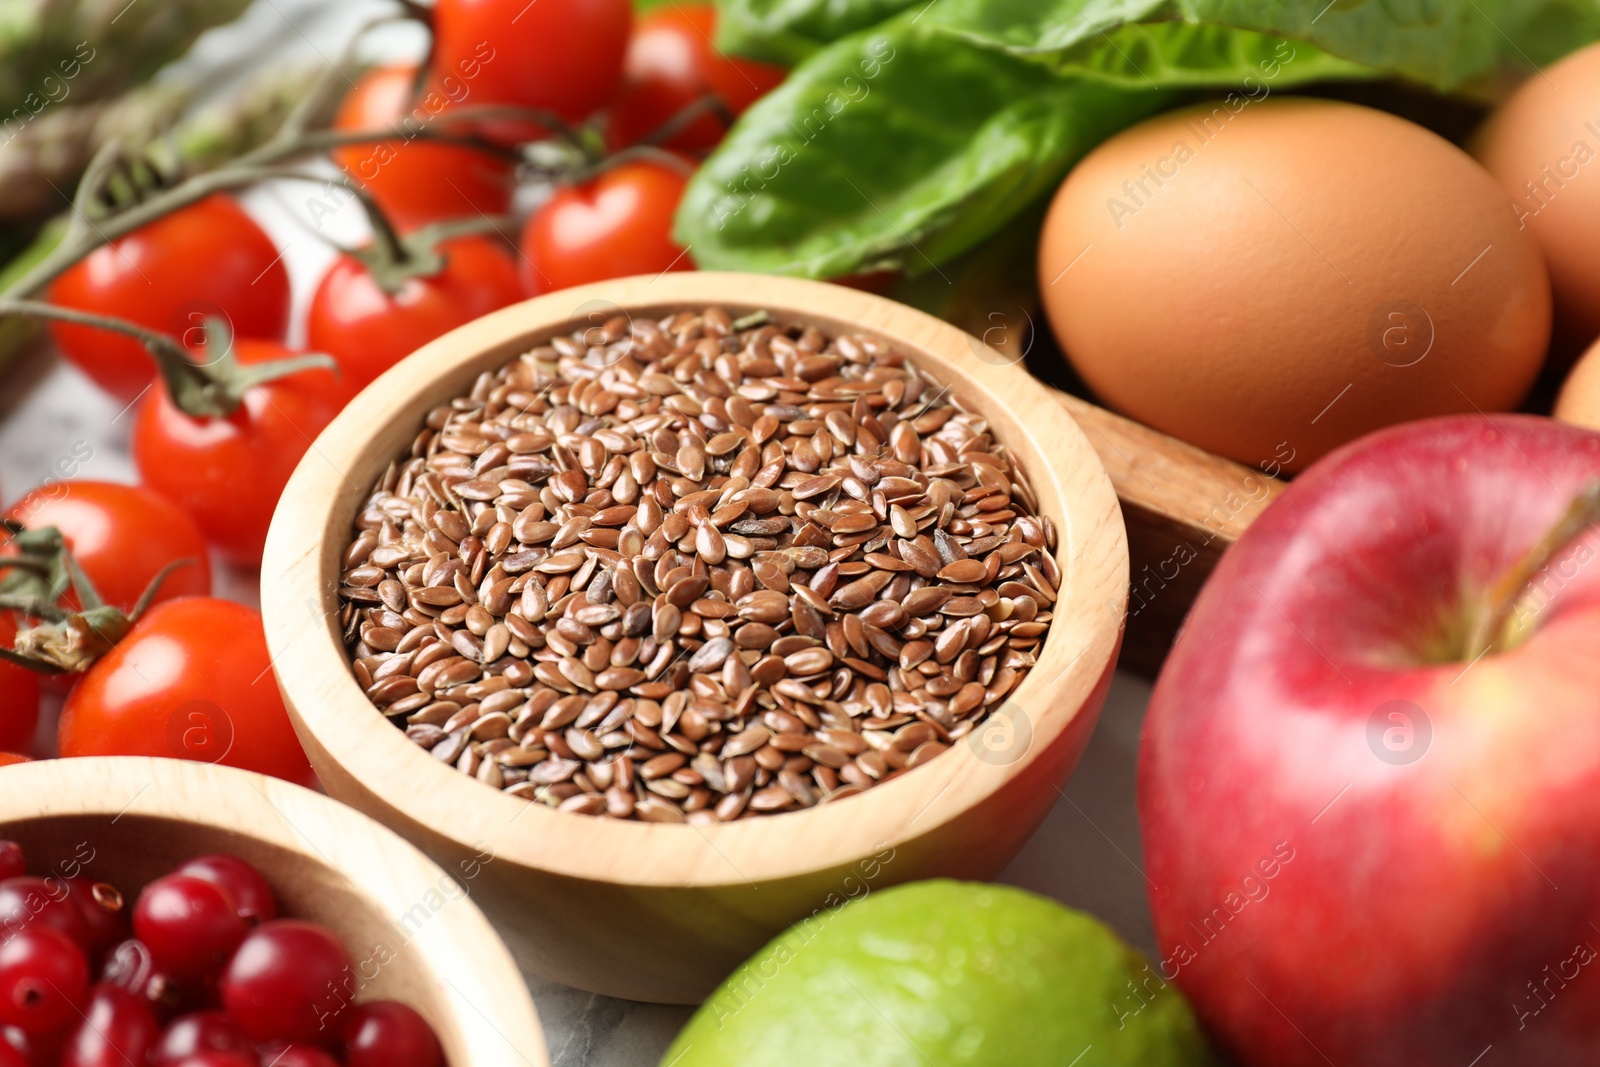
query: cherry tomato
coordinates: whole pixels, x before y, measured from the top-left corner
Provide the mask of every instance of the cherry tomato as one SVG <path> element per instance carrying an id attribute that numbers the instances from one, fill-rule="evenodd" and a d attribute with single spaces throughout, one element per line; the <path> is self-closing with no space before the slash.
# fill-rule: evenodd
<path id="1" fill-rule="evenodd" d="M 40 689 L 39 675 L 28 669 L 0 659 L 0 751 L 0 757 L 29 749 L 33 742 L 37 724 Z M 0 645 L 9 648 L 14 644 L 17 626 L 12 615 L 0 611 Z"/>
<path id="2" fill-rule="evenodd" d="M 156 601 L 211 593 L 211 573 L 204 539 L 191 518 L 167 499 L 145 487 L 85 480 L 56 482 L 28 493 L 7 511 L 7 516 L 33 528 L 53 526 L 61 531 L 79 564 L 106 603 L 129 611 L 159 572 L 173 561 L 191 560 L 166 576 L 156 593 Z M 72 606 L 77 606 L 76 597 L 68 591 Z"/>
<path id="3" fill-rule="evenodd" d="M 775 66 L 725 55 L 714 44 L 717 11 L 712 4 L 674 3 L 656 9 L 640 18 L 629 43 L 624 70 L 624 84 L 609 112 L 608 140 L 614 150 L 643 141 L 691 103 L 713 93 L 735 117 L 782 82 L 788 72 Z M 689 152 L 713 148 L 728 130 L 721 117 L 708 111 L 662 145 Z"/>
<path id="4" fill-rule="evenodd" d="M 237 411 L 227 417 L 196 419 L 174 405 L 164 384 L 159 384 L 139 405 L 133 432 L 133 454 L 143 482 L 189 513 L 208 541 L 232 561 L 243 566 L 259 566 L 266 533 L 277 499 L 297 463 L 324 426 L 337 414 L 350 394 L 343 381 L 328 369 L 314 368 L 249 389 Z M 294 355 L 278 343 L 240 339 L 235 342 L 235 355 L 244 364 Z"/>
<path id="5" fill-rule="evenodd" d="M 548 110 L 570 122 L 579 123 L 612 99 L 619 85 L 632 19 L 630 0 L 440 0 L 434 6 L 434 47 L 431 60 L 435 79 L 464 107 L 498 104 Z M 545 132 L 532 123 L 495 121 L 479 125 L 485 134 L 507 144 L 539 138 Z"/>
<path id="6" fill-rule="evenodd" d="M 468 147 L 417 139 L 348 146 L 333 151 L 333 159 L 370 192 L 395 225 L 405 230 L 443 219 L 505 214 L 509 209 L 513 183 L 511 163 Z M 437 90 L 427 90 L 413 101 L 417 67 L 401 65 L 379 68 L 363 76 L 342 102 L 332 125 L 338 130 L 362 130 L 388 126 L 408 115 L 410 124 L 430 125 L 448 99 Z"/>
<path id="7" fill-rule="evenodd" d="M 0 752 L 0 767 L 8 766 L 20 763 L 31 762 L 31 758 L 21 754 L 13 752 Z"/>
<path id="8" fill-rule="evenodd" d="M 188 759 L 245 768 L 303 784 L 312 782 L 310 768 L 292 727 L 273 675 L 260 614 L 241 604 L 197 596 L 156 605 L 140 619 L 118 645 L 86 671 L 68 695 L 60 717 L 59 746 L 62 756 L 137 755 Z"/>
<path id="9" fill-rule="evenodd" d="M 226 317 L 236 336 L 281 339 L 289 322 L 290 294 L 288 273 L 270 237 L 229 197 L 216 194 L 96 250 L 51 283 L 48 300 L 57 305 L 121 318 L 186 339 L 200 340 L 200 327 L 207 316 Z M 92 379 L 124 403 L 130 403 L 153 381 L 155 366 L 142 345 L 135 340 L 98 329 L 52 322 L 50 328 L 57 347 Z"/>
<path id="10" fill-rule="evenodd" d="M 442 244 L 445 263 L 440 274 L 406 280 L 398 293 L 385 293 L 361 261 L 345 255 L 335 261 L 315 291 L 308 313 L 308 348 L 335 356 L 349 388 L 360 389 L 421 345 L 465 323 L 522 298 L 518 272 L 510 256 L 488 237 L 465 237 Z"/>
<path id="11" fill-rule="evenodd" d="M 649 161 L 623 163 L 582 184 L 559 189 L 526 223 L 521 238 L 525 288 L 532 295 L 610 278 L 695 269 L 690 256 L 670 237 L 673 217 L 688 180 L 681 172 L 665 164 Z"/>

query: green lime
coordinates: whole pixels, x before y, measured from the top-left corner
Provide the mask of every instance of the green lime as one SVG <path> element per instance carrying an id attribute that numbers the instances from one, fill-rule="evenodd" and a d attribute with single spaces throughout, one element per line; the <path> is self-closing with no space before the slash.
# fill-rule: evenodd
<path id="1" fill-rule="evenodd" d="M 701 1007 L 662 1059 L 663 1067 L 910 1067 L 1196 1067 L 1212 1062 L 1197 1023 L 1181 994 L 1103 924 L 1090 917 L 1016 888 L 939 880 L 884 890 L 807 920 L 783 933 L 738 969 Z"/>

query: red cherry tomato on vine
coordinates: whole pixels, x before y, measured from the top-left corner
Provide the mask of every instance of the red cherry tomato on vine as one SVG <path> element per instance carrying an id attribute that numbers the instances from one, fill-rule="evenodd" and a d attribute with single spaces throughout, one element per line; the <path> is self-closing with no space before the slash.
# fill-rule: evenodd
<path id="1" fill-rule="evenodd" d="M 632 19 L 632 0 L 439 0 L 434 6 L 434 45 L 431 62 L 435 79 L 445 86 L 452 77 L 462 88 L 460 106 L 511 105 L 549 111 L 572 123 L 581 122 L 612 99 L 619 85 Z M 486 135 L 507 144 L 544 137 L 545 131 L 533 123 L 490 120 L 477 125 Z"/>
<path id="2" fill-rule="evenodd" d="M 397 293 L 386 293 L 360 259 L 344 255 L 333 263 L 312 297 L 307 324 L 308 348 L 336 357 L 348 388 L 360 389 L 421 345 L 469 321 L 521 299 L 522 295 L 518 272 L 510 256 L 495 242 L 485 237 L 463 237 L 444 243 L 440 250 L 445 257 L 444 269 L 432 276 L 406 279 Z"/>
<path id="3" fill-rule="evenodd" d="M 260 614 L 241 604 L 207 597 L 192 597 L 155 605 L 137 622 L 119 644 L 87 670 L 68 695 L 61 714 L 59 744 L 62 756 L 135 755 L 180 758 L 239 767 L 308 785 L 312 780 L 309 764 L 295 734 L 273 675 Z"/>
<path id="4" fill-rule="evenodd" d="M 39 701 L 39 674 L 8 661 L 0 660 L 0 751 L 0 756 L 25 751 L 31 747 L 36 730 Z M 10 613 L 0 613 L 0 644 L 8 648 L 13 645 L 16 634 L 16 623 Z"/>
<path id="5" fill-rule="evenodd" d="M 211 593 L 211 576 L 205 541 L 191 518 L 163 496 L 145 487 L 85 480 L 57 482 L 35 489 L 13 504 L 6 514 L 32 528 L 55 527 L 60 530 L 85 573 L 107 604 L 129 611 L 159 572 L 171 562 L 187 559 L 191 562 L 170 572 L 156 592 L 156 601 Z M 75 594 L 68 593 L 72 606 L 77 606 Z"/>
<path id="6" fill-rule="evenodd" d="M 624 70 L 624 85 L 610 110 L 608 140 L 614 150 L 643 141 L 686 107 L 710 93 L 716 95 L 734 117 L 742 114 L 753 102 L 780 84 L 788 73 L 780 67 L 727 56 L 714 46 L 717 11 L 711 4 L 674 3 L 642 15 L 630 40 Z M 720 117 L 708 111 L 662 146 L 691 152 L 716 146 L 728 129 Z"/>
<path id="7" fill-rule="evenodd" d="M 347 146 L 333 151 L 333 159 L 370 192 L 395 226 L 405 231 L 442 219 L 504 214 L 509 210 L 513 181 L 510 163 L 469 147 L 416 139 Z M 422 128 L 430 127 L 449 99 L 433 88 L 413 99 L 417 67 L 400 65 L 377 69 L 361 77 L 342 103 L 332 124 L 336 130 L 362 130 L 388 126 L 405 117 Z"/>
<path id="8" fill-rule="evenodd" d="M 219 315 L 227 319 L 235 336 L 280 339 L 288 324 L 290 305 L 289 277 L 279 252 L 269 237 L 229 196 L 214 195 L 95 250 L 50 284 L 49 302 L 65 307 L 126 319 L 158 331 L 196 340 L 205 317 Z M 145 348 L 136 340 L 97 329 L 52 322 L 50 332 L 61 352 L 122 403 L 131 403 L 152 381 L 156 369 Z"/>
<path id="9" fill-rule="evenodd" d="M 143 482 L 189 513 L 207 540 L 233 562 L 245 566 L 259 565 L 268 526 L 278 498 L 292 471 L 317 435 L 338 412 L 349 397 L 347 385 L 331 371 L 315 367 L 249 389 L 237 411 L 223 418 L 194 418 L 176 407 L 162 382 L 140 403 L 133 431 L 133 454 Z M 241 364 L 289 357 L 295 354 L 277 343 L 238 339 L 234 351 Z"/>
<path id="10" fill-rule="evenodd" d="M 580 185 L 561 188 L 527 220 L 521 239 L 525 288 L 532 295 L 610 278 L 695 269 L 691 258 L 671 237 L 673 217 L 687 182 L 686 176 L 668 165 L 651 161 L 623 163 Z"/>

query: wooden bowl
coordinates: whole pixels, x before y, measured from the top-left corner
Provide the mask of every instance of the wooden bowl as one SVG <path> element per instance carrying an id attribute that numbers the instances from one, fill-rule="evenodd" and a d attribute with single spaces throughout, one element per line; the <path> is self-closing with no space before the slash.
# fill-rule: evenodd
<path id="1" fill-rule="evenodd" d="M 320 922 L 341 935 L 357 963 L 358 999 L 394 998 L 414 1006 L 434 1026 L 452 1067 L 545 1067 L 549 1062 L 535 1009 L 509 954 L 472 900 L 478 873 L 494 861 L 446 872 L 387 830 L 349 808 L 301 787 L 255 773 L 202 763 L 139 757 L 93 757 L 32 762 L 0 768 L 0 836 L 21 842 L 32 874 L 86 875 L 118 886 L 131 904 L 141 886 L 192 856 L 220 852 L 238 856 L 257 866 L 272 884 L 283 914 Z"/>
<path id="2" fill-rule="evenodd" d="M 370 386 L 326 429 L 294 474 L 278 506 L 264 555 L 262 601 L 276 671 L 302 741 L 328 792 L 400 832 L 448 868 L 484 848 L 495 853 L 474 893 L 525 969 L 570 985 L 617 997 L 672 1003 L 697 1003 L 754 950 L 795 920 L 874 888 L 936 876 L 992 878 L 1019 849 L 1050 808 L 1093 729 L 1115 661 L 1127 591 L 1127 544 L 1116 497 L 1093 448 L 1058 404 L 1019 366 L 947 323 L 883 298 L 822 283 L 743 274 L 702 272 L 625 279 L 562 291 L 493 313 L 428 344 Z M 889 341 L 988 418 L 998 439 L 1014 449 L 1058 531 L 1062 589 L 1038 663 L 973 744 L 962 744 L 913 772 L 837 804 L 706 827 L 623 822 L 557 811 L 498 793 L 430 757 L 375 711 L 355 680 L 337 629 L 339 567 L 360 505 L 389 462 L 408 449 L 428 410 L 543 339 L 602 321 L 619 309 L 636 318 L 715 305 L 736 316 L 764 308 L 780 321 L 859 330 Z"/>

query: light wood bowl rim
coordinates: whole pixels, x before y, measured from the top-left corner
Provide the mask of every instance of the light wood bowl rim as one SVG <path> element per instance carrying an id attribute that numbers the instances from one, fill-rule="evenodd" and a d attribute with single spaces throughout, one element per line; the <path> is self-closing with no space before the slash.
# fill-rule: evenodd
<path id="1" fill-rule="evenodd" d="M 578 879 L 644 887 L 710 887 L 765 883 L 826 870 L 927 834 L 972 808 L 1026 768 L 1079 714 L 1116 653 L 1127 596 L 1128 546 L 1117 499 L 1100 460 L 1079 427 L 1024 369 L 947 322 L 882 297 L 821 282 L 728 272 L 685 272 L 615 280 L 544 295 L 477 319 L 420 348 L 360 393 L 317 439 L 282 494 L 268 538 L 262 572 L 262 608 L 277 675 L 297 727 L 381 802 L 465 847 L 489 840 L 499 861 Z M 1057 523 L 1063 588 L 1039 661 L 1009 698 L 1026 710 L 1034 737 L 1026 754 L 1008 766 L 987 762 L 968 745 L 958 745 L 920 769 L 838 804 L 707 827 L 622 821 L 562 812 L 497 793 L 431 758 L 376 712 L 353 678 L 337 629 L 337 568 L 359 501 L 404 444 L 375 448 L 372 427 L 408 445 L 427 407 L 464 390 L 473 377 L 560 331 L 586 323 L 594 308 L 608 305 L 646 315 L 717 305 L 737 315 L 762 307 L 778 318 L 849 322 L 898 343 L 916 363 L 980 409 L 1001 405 L 1016 423 L 996 434 L 1018 453 L 1044 509 Z"/>
<path id="2" fill-rule="evenodd" d="M 218 765 L 162 758 L 118 756 L 41 760 L 0 768 L 0 827 L 74 817 L 144 817 L 205 828 L 291 851 L 338 874 L 374 913 L 392 922 L 431 892 L 436 894 L 447 874 L 411 844 L 359 811 L 298 785 L 248 771 Z M 425 963 L 455 1025 L 465 1056 L 451 1059 L 455 1067 L 496 1064 L 547 1067 L 549 1058 L 537 1012 L 523 979 L 503 942 L 469 896 L 442 906 L 407 942 Z M 345 857 L 364 856 L 375 866 L 359 866 Z"/>

